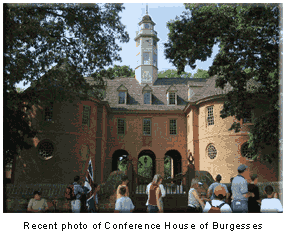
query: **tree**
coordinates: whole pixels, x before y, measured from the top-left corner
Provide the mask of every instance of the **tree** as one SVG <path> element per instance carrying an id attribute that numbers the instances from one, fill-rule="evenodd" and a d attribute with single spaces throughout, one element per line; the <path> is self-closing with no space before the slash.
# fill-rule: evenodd
<path id="1" fill-rule="evenodd" d="M 207 70 L 198 69 L 196 73 L 194 74 L 193 75 L 194 78 L 209 78 L 209 74 Z"/>
<path id="2" fill-rule="evenodd" d="M 104 67 L 112 65 L 114 61 L 122 61 L 118 53 L 122 49 L 116 44 L 116 39 L 125 42 L 129 42 L 129 36 L 120 20 L 119 13 L 124 9 L 123 4 L 4 4 L 3 10 L 4 18 L 4 69 L 3 96 L 4 116 L 3 120 L 4 150 L 4 166 L 8 162 L 23 149 L 31 147 L 26 140 L 35 136 L 37 132 L 29 126 L 29 113 L 32 105 L 43 104 L 50 102 L 51 97 L 59 101 L 73 98 L 70 91 L 75 95 L 83 97 L 93 95 L 98 97 L 99 93 L 95 89 L 103 87 L 103 81 L 98 77 L 105 76 L 110 78 Z M 22 80 L 25 85 L 31 81 L 31 87 L 24 92 L 18 93 L 15 85 Z M 91 75 L 97 84 L 92 85 L 85 80 L 84 76 Z M 48 94 L 55 94 L 55 96 L 49 96 L 44 100 L 39 100 L 39 92 L 43 97 L 43 90 Z"/>
<path id="3" fill-rule="evenodd" d="M 261 159 L 272 159 L 278 157 L 279 145 L 279 95 L 280 71 L 279 49 L 282 44 L 280 17 L 280 4 L 185 4 L 186 12 L 167 24 L 170 30 L 168 42 L 164 44 L 166 58 L 176 66 L 179 74 L 184 71 L 185 66 L 189 65 L 192 69 L 196 68 L 196 60 L 204 61 L 211 56 L 213 46 L 219 44 L 220 49 L 208 71 L 210 76 L 217 75 L 216 86 L 222 88 L 228 83 L 234 88 L 227 95 L 227 99 L 221 112 L 221 117 L 235 116 L 239 120 L 243 119 L 250 109 L 255 110 L 261 103 L 265 102 L 262 114 L 254 118 L 250 133 L 249 145 L 254 157 L 261 152 Z M 234 122 L 230 130 L 240 131 L 240 122 Z M 248 88 L 251 81 L 258 86 Z"/>
<path id="4" fill-rule="evenodd" d="M 158 72 L 158 78 L 176 78 L 180 76 L 178 75 L 177 74 L 177 70 L 173 69 L 169 69 L 167 70 Z M 183 72 L 179 75 L 182 76 L 192 77 L 191 73 Z"/>
<path id="5" fill-rule="evenodd" d="M 134 77 L 135 75 L 135 71 L 129 66 L 124 66 L 114 65 L 114 67 L 111 67 L 105 70 L 106 76 L 113 79 L 113 78 L 118 77 Z M 101 73 L 96 73 L 93 75 L 100 78 L 99 79 L 103 78 Z"/>

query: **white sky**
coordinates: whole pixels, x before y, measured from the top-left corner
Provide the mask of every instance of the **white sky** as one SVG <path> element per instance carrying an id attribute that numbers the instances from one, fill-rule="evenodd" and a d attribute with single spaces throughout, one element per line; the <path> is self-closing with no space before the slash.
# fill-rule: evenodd
<path id="1" fill-rule="evenodd" d="M 148 13 L 156 24 L 154 28 L 157 33 L 158 38 L 160 39 L 158 42 L 158 71 L 161 71 L 169 69 L 176 69 L 169 61 L 165 59 L 164 52 L 164 43 L 168 41 L 168 35 L 169 31 L 166 25 L 168 21 L 173 20 L 178 16 L 180 16 L 185 9 L 184 4 L 182 3 L 148 3 Z M 146 13 L 146 3 L 124 3 L 125 10 L 120 13 L 121 18 L 121 22 L 125 25 L 129 35 L 130 39 L 128 43 L 123 43 L 123 44 L 118 41 L 118 45 L 122 46 L 122 51 L 119 53 L 122 59 L 122 62 L 115 62 L 116 65 L 125 65 L 129 66 L 134 70 L 136 67 L 136 52 L 137 54 L 136 45 L 134 39 L 136 35 L 136 31 L 139 31 L 139 26 L 138 24 Z M 218 51 L 218 47 L 214 46 L 212 58 L 209 58 L 206 62 L 197 61 L 197 68 L 192 71 L 190 67 L 186 65 L 185 71 L 194 74 L 198 68 L 207 70 L 212 63 L 213 59 Z M 24 87 L 23 83 L 19 83 L 16 87 L 27 88 L 30 84 Z"/>

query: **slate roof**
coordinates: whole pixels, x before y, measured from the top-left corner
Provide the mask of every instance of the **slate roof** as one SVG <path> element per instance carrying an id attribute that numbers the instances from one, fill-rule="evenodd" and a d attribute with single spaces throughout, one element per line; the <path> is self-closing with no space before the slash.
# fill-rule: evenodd
<path id="1" fill-rule="evenodd" d="M 152 105 L 144 104 L 144 98 L 143 91 L 148 88 L 147 84 L 141 84 L 133 77 L 119 77 L 112 80 L 106 79 L 102 79 L 107 83 L 106 90 L 106 95 L 103 101 L 107 101 L 112 111 L 172 111 L 183 110 L 188 103 L 193 102 L 201 101 L 202 99 L 217 95 L 222 95 L 227 93 L 232 90 L 232 86 L 228 83 L 223 90 L 215 87 L 216 83 L 216 76 L 207 79 L 197 78 L 158 78 L 153 85 L 149 84 L 149 87 L 152 91 Z M 167 91 L 172 88 L 177 90 L 177 105 L 167 105 Z M 128 96 L 127 99 L 127 104 L 118 104 L 118 91 L 119 87 L 126 87 Z M 194 94 L 189 101 L 188 99 L 188 91 L 189 87 L 196 87 Z M 249 81 L 247 85 L 248 89 L 252 86 L 260 86 L 254 81 Z"/>

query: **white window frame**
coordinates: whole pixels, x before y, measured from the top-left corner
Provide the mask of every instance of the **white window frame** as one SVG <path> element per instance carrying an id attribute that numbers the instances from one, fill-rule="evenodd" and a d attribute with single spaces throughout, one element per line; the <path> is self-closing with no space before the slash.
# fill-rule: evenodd
<path id="1" fill-rule="evenodd" d="M 117 118 L 117 134 L 120 135 L 125 135 L 126 123 L 126 122 L 125 118 Z M 121 130 L 121 132 L 119 132 L 120 127 L 119 123 L 120 120 L 123 121 L 123 126 L 121 126 L 122 129 L 123 127 L 123 134 Z"/>
<path id="2" fill-rule="evenodd" d="M 209 144 L 208 144 L 207 148 L 207 152 L 208 158 L 212 160 L 216 158 L 217 156 L 217 150 L 215 146 L 211 143 Z M 216 155 L 213 157 L 211 157 L 211 155 Z"/>
<path id="3" fill-rule="evenodd" d="M 177 135 L 177 119 L 169 119 L 169 134 L 172 135 Z M 170 125 L 174 123 L 170 122 L 173 121 L 174 122 L 175 120 L 175 127 L 174 127 Z M 173 133 L 174 132 L 176 133 Z"/>
<path id="4" fill-rule="evenodd" d="M 207 124 L 208 126 L 216 124 L 215 123 L 214 110 L 214 106 L 211 106 L 207 107 Z"/>
<path id="5" fill-rule="evenodd" d="M 143 121 L 143 135 L 146 136 L 151 136 L 152 130 L 151 126 L 152 128 L 152 122 L 151 118 L 144 118 Z M 145 125 L 145 121 L 149 121 L 150 124 L 149 125 Z M 146 129 L 145 131 L 145 128 L 149 128 L 148 132 Z"/>
<path id="6" fill-rule="evenodd" d="M 176 92 L 171 91 L 173 92 L 168 92 L 167 95 L 167 101 L 168 105 L 177 105 L 177 97 Z M 174 102 L 176 103 L 172 104 L 170 102 L 170 95 L 173 94 L 174 94 Z"/>
<path id="7" fill-rule="evenodd" d="M 152 92 L 148 91 L 144 91 L 143 98 L 143 103 L 149 105 L 153 104 L 152 103 Z M 145 94 L 149 94 L 149 103 L 147 103 L 149 104 L 145 103 Z"/>
<path id="8" fill-rule="evenodd" d="M 122 105 L 126 105 L 127 103 L 127 92 L 125 91 L 119 91 L 118 96 L 118 104 Z M 124 103 L 120 103 L 120 93 L 125 93 L 125 98 Z"/>
<path id="9" fill-rule="evenodd" d="M 90 127 L 90 122 L 91 110 L 91 106 L 85 105 L 83 105 L 82 120 L 82 125 Z"/>

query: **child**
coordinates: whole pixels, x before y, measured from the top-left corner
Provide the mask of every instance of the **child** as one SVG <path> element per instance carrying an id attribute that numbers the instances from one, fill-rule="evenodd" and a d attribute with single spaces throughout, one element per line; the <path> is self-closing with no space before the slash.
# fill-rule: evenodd
<path id="1" fill-rule="evenodd" d="M 120 198 L 116 200 L 115 209 L 114 213 L 131 213 L 134 209 L 135 208 L 133 204 L 131 199 L 129 197 L 125 196 L 126 192 L 126 187 L 124 186 L 122 187 L 120 187 L 119 192 L 120 194 Z"/>
<path id="2" fill-rule="evenodd" d="M 128 176 L 127 175 L 123 175 L 121 179 L 122 183 L 117 187 L 117 196 L 116 200 L 120 198 L 121 197 L 120 192 L 121 191 L 119 191 L 121 187 L 125 187 L 126 188 L 126 192 L 125 196 L 129 197 L 129 190 L 127 185 L 129 181 L 128 178 Z"/>
<path id="3" fill-rule="evenodd" d="M 274 198 L 273 187 L 269 185 L 265 187 L 265 189 L 264 193 L 267 194 L 267 198 L 263 199 L 261 203 L 261 206 L 260 211 L 266 213 L 281 213 L 283 212 L 283 208 L 279 199 L 278 198 Z"/>

